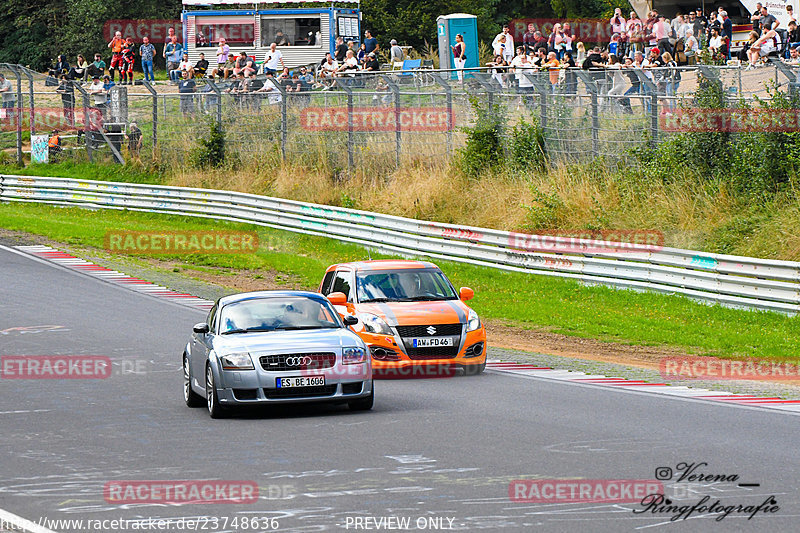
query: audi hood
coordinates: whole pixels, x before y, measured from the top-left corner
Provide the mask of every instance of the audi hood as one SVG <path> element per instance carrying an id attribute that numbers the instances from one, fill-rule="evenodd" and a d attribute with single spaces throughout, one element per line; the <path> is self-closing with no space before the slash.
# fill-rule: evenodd
<path id="1" fill-rule="evenodd" d="M 283 331 L 241 333 L 226 335 L 216 335 L 213 341 L 213 349 L 219 355 L 237 352 L 252 352 L 288 353 L 301 352 L 324 351 L 336 350 L 340 354 L 343 347 L 364 346 L 363 342 L 358 335 L 347 329 L 339 328 L 330 329 Z"/>

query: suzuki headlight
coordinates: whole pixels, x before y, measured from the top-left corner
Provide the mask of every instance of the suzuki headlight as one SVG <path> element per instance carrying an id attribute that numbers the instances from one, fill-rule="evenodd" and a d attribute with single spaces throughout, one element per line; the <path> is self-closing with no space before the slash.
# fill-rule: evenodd
<path id="1" fill-rule="evenodd" d="M 220 357 L 220 360 L 223 370 L 251 370 L 255 368 L 249 353 L 245 352 L 239 353 L 232 353 Z"/>
<path id="2" fill-rule="evenodd" d="M 368 313 L 361 313 L 358 317 L 364 326 L 364 331 L 371 333 L 389 335 L 394 335 L 386 322 L 381 318 L 375 315 Z"/>
<path id="3" fill-rule="evenodd" d="M 475 331 L 481 327 L 481 323 L 479 317 L 475 311 L 470 309 L 467 322 L 467 332 Z"/>
<path id="4" fill-rule="evenodd" d="M 353 364 L 364 363 L 366 360 L 366 350 L 361 347 L 343 347 L 342 364 Z"/>

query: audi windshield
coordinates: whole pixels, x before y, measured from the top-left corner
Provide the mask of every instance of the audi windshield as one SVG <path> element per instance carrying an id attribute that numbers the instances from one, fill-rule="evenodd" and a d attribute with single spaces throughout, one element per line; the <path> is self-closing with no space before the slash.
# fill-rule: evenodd
<path id="1" fill-rule="evenodd" d="M 360 303 L 379 302 L 421 301 L 454 300 L 458 298 L 453 287 L 441 271 L 432 269 L 403 269 L 394 271 L 371 271 L 358 274 L 356 280 L 358 299 Z"/>
<path id="2" fill-rule="evenodd" d="M 338 315 L 329 303 L 306 298 L 288 298 L 266 298 L 252 299 L 229 304 L 223 307 L 220 314 L 220 325 L 219 332 L 223 335 L 261 331 L 271 331 L 339 328 L 343 327 Z"/>

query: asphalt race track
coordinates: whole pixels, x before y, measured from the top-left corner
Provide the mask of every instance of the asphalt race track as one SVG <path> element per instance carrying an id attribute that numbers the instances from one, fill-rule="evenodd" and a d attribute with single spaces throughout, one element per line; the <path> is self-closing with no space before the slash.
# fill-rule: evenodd
<path id="1" fill-rule="evenodd" d="M 517 376 L 491 371 L 472 377 L 377 381 L 375 409 L 357 414 L 340 405 L 248 411 L 228 420 L 212 420 L 204 409 L 188 409 L 182 401 L 180 355 L 193 324 L 204 320 L 203 312 L 132 291 L 0 247 L 0 355 L 90 355 L 111 357 L 114 372 L 104 379 L 0 379 L 0 509 L 36 523 L 49 520 L 173 519 L 162 529 L 147 521 L 133 522 L 139 528 L 49 527 L 53 531 L 338 531 L 395 530 L 408 518 L 406 530 L 511 531 L 797 531 L 800 523 L 800 419 L 796 414 Z M 733 511 L 718 522 L 720 515 L 696 512 L 687 519 L 670 520 L 675 513 L 647 513 L 641 503 L 573 502 L 536 503 L 511 501 L 508 483 L 518 479 L 583 480 L 653 480 L 659 467 L 672 467 L 674 475 L 664 482 L 664 493 L 674 504 L 694 506 L 705 494 L 727 506 L 757 506 L 772 496 L 774 510 L 753 515 Z M 119 480 L 233 480 L 255 482 L 259 499 L 249 504 L 109 503 L 102 492 L 107 483 Z M 726 481 L 678 480 L 679 463 L 708 463 L 695 471 L 726 476 Z M 244 517 L 264 520 L 255 528 L 241 526 Z M 185 519 L 207 517 L 189 529 Z"/>

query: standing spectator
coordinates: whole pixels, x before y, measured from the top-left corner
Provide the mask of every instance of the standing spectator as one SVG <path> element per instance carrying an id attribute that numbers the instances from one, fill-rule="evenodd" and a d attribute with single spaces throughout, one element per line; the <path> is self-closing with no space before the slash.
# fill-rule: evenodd
<path id="1" fill-rule="evenodd" d="M 617 105 L 621 106 L 624 112 L 632 114 L 630 99 L 624 96 L 626 88 L 626 79 L 622 71 L 622 66 L 617 55 L 611 54 L 609 57 L 609 62 L 606 68 L 611 71 L 612 86 L 607 93 L 612 106 Z"/>
<path id="2" fill-rule="evenodd" d="M 121 81 L 121 85 L 133 85 L 133 73 L 135 58 L 135 46 L 132 38 L 128 37 L 123 45 L 122 56 Z"/>
<path id="3" fill-rule="evenodd" d="M 535 54 L 538 49 L 542 48 L 547 50 L 547 38 L 544 37 L 540 31 L 536 31 L 534 35 L 534 42 L 533 49 L 530 51 L 526 51 L 526 54 L 530 54 L 531 51 Z"/>
<path id="4" fill-rule="evenodd" d="M 658 48 L 662 50 L 671 52 L 672 48 L 670 43 L 671 27 L 667 24 L 663 15 L 658 15 L 658 21 L 653 25 L 653 30 L 657 43 Z"/>
<path id="5" fill-rule="evenodd" d="M 511 70 L 515 75 L 517 82 L 517 89 L 522 98 L 527 106 L 532 106 L 533 102 L 532 93 L 534 92 L 533 81 L 528 75 L 533 75 L 534 70 L 534 66 L 531 62 L 523 47 L 520 47 L 517 54 L 510 64 Z M 543 49 L 539 48 L 537 52 Z"/>
<path id="6" fill-rule="evenodd" d="M 73 80 L 83 80 L 87 74 L 89 65 L 82 54 L 77 54 L 77 61 L 75 66 L 71 68 L 68 74 L 68 79 Z"/>
<path id="7" fill-rule="evenodd" d="M 217 74 L 223 75 L 224 70 L 224 66 L 227 60 L 230 53 L 230 47 L 226 43 L 225 38 L 219 38 L 219 44 L 216 50 L 217 62 L 216 68 L 212 71 L 211 76 L 212 79 L 216 77 Z"/>
<path id="8" fill-rule="evenodd" d="M 371 30 L 365 30 L 364 35 L 364 42 L 367 55 L 372 52 L 378 52 L 379 48 L 378 42 L 376 38 L 372 36 Z"/>
<path id="9" fill-rule="evenodd" d="M 154 45 L 150 41 L 148 36 L 143 37 L 143 43 L 139 48 L 139 54 L 141 58 L 142 69 L 145 77 L 145 81 L 152 82 L 154 81 L 153 62 L 156 51 Z"/>
<path id="10" fill-rule="evenodd" d="M 341 36 L 336 38 L 336 46 L 334 52 L 334 58 L 338 63 L 344 60 L 348 48 Z"/>
<path id="11" fill-rule="evenodd" d="M 390 42 L 391 47 L 390 50 L 390 63 L 399 62 L 404 60 L 404 53 L 403 49 L 399 47 L 398 43 L 394 38 Z"/>
<path id="12" fill-rule="evenodd" d="M 206 74 L 209 66 L 209 62 L 205 58 L 204 53 L 201 52 L 199 55 L 199 59 L 195 65 L 189 69 L 190 77 L 194 78 L 196 77 L 203 78 Z"/>
<path id="13" fill-rule="evenodd" d="M 769 31 L 774 29 L 774 24 L 778 21 L 775 17 L 769 13 L 766 7 L 761 7 L 761 16 L 759 22 L 761 33 Z"/>
<path id="14" fill-rule="evenodd" d="M 723 10 L 719 13 L 723 20 L 722 23 L 722 36 L 725 41 L 726 55 L 729 60 L 731 55 L 730 49 L 733 38 L 733 33 L 732 29 L 733 25 L 731 20 L 728 16 L 727 12 Z"/>
<path id="15" fill-rule="evenodd" d="M 670 24 L 674 41 L 685 38 L 685 31 L 687 27 L 683 14 L 678 13 L 672 20 Z M 672 42 L 673 46 L 674 48 L 674 42 Z"/>
<path id="16" fill-rule="evenodd" d="M 503 59 L 502 55 L 495 55 L 494 60 L 486 64 L 488 65 L 486 66 L 493 67 L 490 71 L 491 75 L 491 79 L 495 80 L 501 88 L 506 88 L 506 73 L 508 69 L 502 67 L 508 67 L 508 63 Z M 523 53 L 524 47 L 518 47 L 518 54 Z"/>
<path id="17" fill-rule="evenodd" d="M 702 41 L 706 34 L 707 23 L 704 16 L 703 18 L 700 8 L 694 13 L 692 18 L 693 20 L 692 27 L 694 36 L 698 41 L 700 43 L 700 47 L 704 47 L 704 43 L 699 41 Z"/>
<path id="18" fill-rule="evenodd" d="M 761 2 L 757 2 L 755 9 L 750 18 L 753 27 L 753 31 L 756 31 L 759 36 L 761 32 L 760 24 L 761 12 L 763 6 Z"/>
<path id="19" fill-rule="evenodd" d="M 162 54 L 166 60 L 167 69 L 171 81 L 177 83 L 180 76 L 179 64 L 183 55 L 183 46 L 177 41 L 177 36 L 173 35 L 171 38 L 171 42 L 165 46 L 163 54 Z"/>
<path id="20" fill-rule="evenodd" d="M 463 70 L 466 62 L 465 45 L 462 34 L 457 34 L 455 38 L 457 43 L 451 47 L 454 58 L 454 62 L 457 73 L 458 80 L 463 83 Z"/>
<path id="21" fill-rule="evenodd" d="M 796 19 L 793 13 L 793 8 L 792 4 L 787 2 L 785 7 L 786 11 L 787 18 L 789 19 L 789 22 L 794 21 L 796 22 Z"/>
<path id="22" fill-rule="evenodd" d="M 626 30 L 626 21 L 622 14 L 621 8 L 616 7 L 613 15 L 610 20 L 611 30 L 612 34 L 616 33 L 618 34 Z"/>
<path id="23" fill-rule="evenodd" d="M 142 145 L 143 136 L 141 131 L 138 126 L 137 122 L 133 121 L 129 126 L 127 135 L 128 141 L 129 154 L 134 157 L 138 158 Z"/>
<path id="24" fill-rule="evenodd" d="M 93 100 L 94 108 L 100 111 L 104 119 L 106 118 L 106 113 L 107 91 L 104 87 L 104 85 L 98 75 L 94 75 L 92 83 L 89 87 L 88 91 Z"/>
<path id="25" fill-rule="evenodd" d="M 178 83 L 178 91 L 180 95 L 180 110 L 185 115 L 194 113 L 194 94 L 196 91 L 196 83 L 190 76 L 189 71 L 184 71 L 182 74 L 182 78 Z"/>
<path id="26" fill-rule="evenodd" d="M 624 98 L 632 94 L 638 95 L 642 93 L 641 86 L 641 82 L 637 74 L 633 69 L 638 68 L 642 68 L 643 54 L 640 51 L 634 52 L 634 59 L 626 57 L 622 66 L 623 72 L 632 85 L 623 93 Z M 627 102 L 630 102 L 629 97 Z"/>
<path id="27" fill-rule="evenodd" d="M 265 54 L 264 73 L 268 73 L 275 74 L 280 66 L 280 68 L 285 68 L 286 66 L 283 60 L 283 56 L 280 50 L 277 50 L 277 44 L 274 42 L 270 44 L 270 48 Z"/>
<path id="28" fill-rule="evenodd" d="M 677 95 L 677 90 L 681 80 L 681 74 L 677 67 L 679 67 L 669 52 L 664 52 L 661 56 L 665 66 L 670 69 L 664 73 L 665 87 L 665 95 L 668 97 L 666 101 L 666 107 L 671 110 L 676 108 L 677 104 L 673 98 Z"/>
<path id="29" fill-rule="evenodd" d="M 101 54 L 95 54 L 94 58 L 94 62 L 88 67 L 87 72 L 93 79 L 96 75 L 98 78 L 105 75 L 106 64 L 101 58 Z"/>
<path id="30" fill-rule="evenodd" d="M 117 31 L 112 39 L 107 45 L 112 51 L 112 56 L 109 68 L 111 78 L 113 81 L 115 74 L 115 69 L 120 69 L 120 76 L 122 76 L 122 71 L 123 67 L 122 62 L 123 61 L 122 52 L 124 42 L 121 31 Z"/>
<path id="31" fill-rule="evenodd" d="M 111 79 L 109 75 L 105 75 L 103 78 L 103 86 L 106 92 L 108 92 L 111 88 L 115 86 L 115 82 Z"/>
<path id="32" fill-rule="evenodd" d="M 493 52 L 495 56 L 504 56 L 506 45 L 506 38 L 504 34 L 500 34 L 493 44 Z"/>
<path id="33" fill-rule="evenodd" d="M 0 72 L 0 92 L 2 95 L 2 107 L 6 112 L 6 116 L 10 121 L 15 116 L 16 100 L 16 93 L 10 80 L 6 79 L 4 75 Z"/>
<path id="34" fill-rule="evenodd" d="M 74 112 L 75 104 L 74 87 L 67 74 L 61 74 L 60 82 L 56 90 L 61 96 L 65 121 L 70 127 L 74 127 Z"/>
<path id="35" fill-rule="evenodd" d="M 166 37 L 165 42 L 165 46 L 170 44 L 174 41 L 173 40 L 174 37 L 177 41 L 177 36 L 173 27 L 169 27 L 171 28 L 168 28 L 168 34 Z"/>
<path id="36" fill-rule="evenodd" d="M 527 31 L 524 33 L 523 38 L 524 53 L 527 54 L 534 51 L 534 47 L 537 39 L 536 36 L 535 26 L 532 22 L 527 25 Z"/>
<path id="37" fill-rule="evenodd" d="M 501 36 L 505 36 L 505 47 L 504 51 L 503 56 L 506 61 L 510 63 L 514 59 L 515 53 L 515 49 L 514 40 L 509 27 L 507 23 L 503 27 L 502 32 L 498 34 L 495 38 L 492 43 L 492 49 L 496 48 L 497 44 L 500 40 Z"/>

